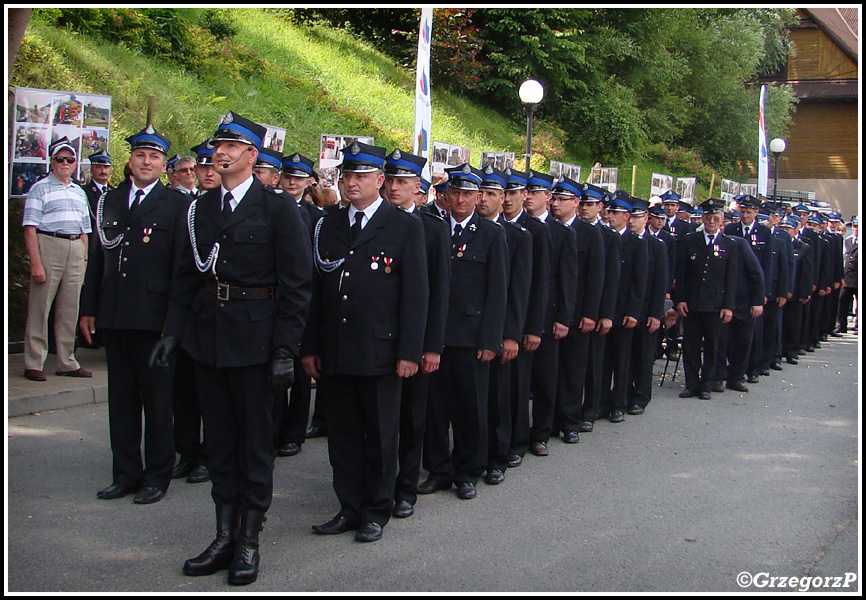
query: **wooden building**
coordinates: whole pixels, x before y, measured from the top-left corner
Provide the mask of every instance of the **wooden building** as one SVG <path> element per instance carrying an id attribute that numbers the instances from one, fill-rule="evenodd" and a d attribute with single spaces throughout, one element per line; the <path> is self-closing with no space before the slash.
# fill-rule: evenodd
<path id="1" fill-rule="evenodd" d="M 846 219 L 858 212 L 860 192 L 859 177 L 859 99 L 858 86 L 859 8 L 802 8 L 797 11 L 799 22 L 790 29 L 791 50 L 785 67 L 773 77 L 761 80 L 768 83 L 776 82 L 791 84 L 799 101 L 779 164 L 779 189 L 814 191 L 818 200 L 828 202 L 842 212 Z"/>

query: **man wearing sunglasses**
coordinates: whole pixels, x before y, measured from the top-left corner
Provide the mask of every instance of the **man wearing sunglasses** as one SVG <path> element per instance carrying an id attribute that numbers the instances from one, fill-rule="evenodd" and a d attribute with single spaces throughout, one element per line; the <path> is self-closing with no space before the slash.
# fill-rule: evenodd
<path id="1" fill-rule="evenodd" d="M 78 317 L 79 298 L 87 261 L 87 238 L 91 228 L 87 197 L 83 189 L 71 180 L 77 169 L 77 152 L 67 138 L 63 137 L 52 144 L 49 150 L 50 162 L 50 174 L 32 186 L 27 196 L 22 223 L 24 230 L 25 247 L 31 263 L 31 280 L 25 338 L 25 366 L 24 377 L 33 381 L 47 381 L 43 370 L 48 351 L 47 334 L 49 310 L 53 302 L 55 306 L 55 332 L 58 366 L 57 375 L 76 377 L 91 377 L 92 373 L 81 368 L 74 355 L 75 328 Z"/>

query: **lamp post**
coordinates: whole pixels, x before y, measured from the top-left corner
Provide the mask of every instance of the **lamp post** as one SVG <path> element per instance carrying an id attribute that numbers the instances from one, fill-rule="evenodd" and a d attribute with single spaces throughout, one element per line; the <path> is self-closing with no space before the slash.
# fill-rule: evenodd
<path id="1" fill-rule="evenodd" d="M 779 160 L 780 155 L 785 151 L 786 145 L 785 141 L 780 138 L 775 138 L 769 143 L 769 148 L 774 157 L 774 186 L 773 199 L 774 203 L 777 202 L 778 170 Z"/>
<path id="2" fill-rule="evenodd" d="M 544 95 L 544 88 L 538 81 L 530 79 L 523 82 L 519 89 L 519 97 L 525 106 L 527 114 L 526 159 L 526 169 L 527 175 L 530 171 L 531 143 L 533 116 Z"/>

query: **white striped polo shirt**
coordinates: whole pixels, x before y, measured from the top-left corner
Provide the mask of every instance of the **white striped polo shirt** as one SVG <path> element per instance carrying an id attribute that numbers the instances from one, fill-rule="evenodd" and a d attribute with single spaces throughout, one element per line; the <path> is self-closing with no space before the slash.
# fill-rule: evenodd
<path id="1" fill-rule="evenodd" d="M 60 182 L 54 174 L 50 173 L 47 177 L 36 182 L 27 194 L 22 222 L 22 226 L 35 226 L 37 229 L 53 233 L 70 234 L 80 234 L 91 233 L 91 226 L 89 214 L 89 206 L 86 194 L 80 186 L 72 182 L 67 186 Z"/>

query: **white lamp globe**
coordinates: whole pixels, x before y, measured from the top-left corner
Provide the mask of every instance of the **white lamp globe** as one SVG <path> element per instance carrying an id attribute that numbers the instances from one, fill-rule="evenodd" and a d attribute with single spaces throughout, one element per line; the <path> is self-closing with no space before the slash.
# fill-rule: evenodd
<path id="1" fill-rule="evenodd" d="M 770 143 L 769 148 L 772 153 L 779 154 L 784 152 L 786 148 L 786 144 L 784 140 L 780 138 L 774 138 Z"/>
<path id="2" fill-rule="evenodd" d="M 519 97 L 524 104 L 537 104 L 541 102 L 544 96 L 544 88 L 538 81 L 530 79 L 523 82 L 519 89 Z"/>

